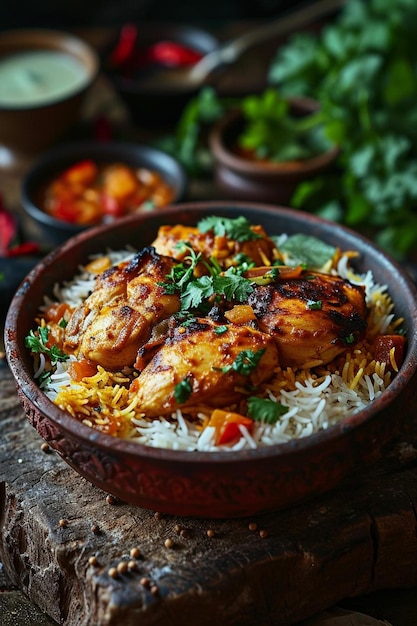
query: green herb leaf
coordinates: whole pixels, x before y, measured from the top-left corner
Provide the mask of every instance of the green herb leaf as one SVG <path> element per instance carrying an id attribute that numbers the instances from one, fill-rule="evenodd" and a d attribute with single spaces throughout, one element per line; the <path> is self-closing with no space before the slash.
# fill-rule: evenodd
<path id="1" fill-rule="evenodd" d="M 320 268 L 333 258 L 336 248 L 313 236 L 309 235 L 305 235 L 300 233 L 288 237 L 280 246 L 280 250 L 288 255 L 288 259 L 286 261 L 288 265 L 304 265 L 310 268 Z"/>
<path id="2" fill-rule="evenodd" d="M 182 404 L 188 400 L 192 392 L 192 386 L 190 381 L 188 377 L 183 379 L 180 383 L 176 384 L 174 388 L 174 395 L 175 399 L 178 404 Z"/>
<path id="3" fill-rule="evenodd" d="M 257 351 L 248 350 L 244 350 L 240 352 L 233 363 L 229 366 L 222 368 L 223 373 L 228 373 L 231 369 L 245 376 L 249 376 L 252 371 L 258 366 L 260 360 L 265 352 L 265 348 Z"/>
<path id="4" fill-rule="evenodd" d="M 261 421 L 270 424 L 275 424 L 281 416 L 288 412 L 289 408 L 281 404 L 270 399 L 261 398 L 254 396 L 248 397 L 248 416 L 257 421 Z"/>
<path id="5" fill-rule="evenodd" d="M 225 236 L 237 242 L 243 242 L 261 238 L 261 235 L 253 231 L 250 223 L 245 217 L 241 216 L 237 218 L 229 218 L 214 216 L 209 216 L 199 221 L 197 226 L 201 233 L 205 233 L 212 231 L 217 236 Z"/>
<path id="6" fill-rule="evenodd" d="M 314 301 L 309 300 L 307 303 L 307 307 L 311 310 L 322 310 L 322 300 Z"/>
<path id="7" fill-rule="evenodd" d="M 69 355 L 63 352 L 58 346 L 54 345 L 48 348 L 47 344 L 50 330 L 47 326 L 44 327 L 38 327 L 36 333 L 32 329 L 25 339 L 25 346 L 29 348 L 34 353 L 42 353 L 49 357 L 52 365 L 55 365 L 57 362 L 69 360 Z"/>

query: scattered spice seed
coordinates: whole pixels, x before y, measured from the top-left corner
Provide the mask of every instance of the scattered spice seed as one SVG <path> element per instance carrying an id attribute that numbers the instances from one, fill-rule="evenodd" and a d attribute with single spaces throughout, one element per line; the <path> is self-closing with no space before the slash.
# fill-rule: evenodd
<path id="1" fill-rule="evenodd" d="M 112 578 L 114 579 L 118 578 L 118 571 L 116 567 L 113 567 L 108 570 L 108 575 Z"/>
<path id="2" fill-rule="evenodd" d="M 175 532 L 178 534 L 180 534 L 182 531 L 183 530 L 181 526 L 177 524 L 176 524 L 174 528 Z"/>
<path id="3" fill-rule="evenodd" d="M 133 558 L 139 558 L 141 555 L 141 553 L 138 547 L 133 547 L 130 551 L 130 556 Z"/>
<path id="4" fill-rule="evenodd" d="M 159 590 L 157 586 L 156 585 L 152 585 L 152 588 L 151 586 L 150 590 L 153 595 L 157 595 L 159 594 Z"/>
<path id="5" fill-rule="evenodd" d="M 251 522 L 248 527 L 250 531 L 254 531 L 257 530 L 257 524 L 255 522 Z"/>
<path id="6" fill-rule="evenodd" d="M 136 561 L 130 560 L 127 565 L 129 571 L 133 571 L 137 570 L 137 566 L 138 568 Z"/>
<path id="7" fill-rule="evenodd" d="M 259 536 L 262 538 L 266 538 L 267 536 L 267 531 L 263 529 L 259 531 Z"/>
<path id="8" fill-rule="evenodd" d="M 96 556 L 90 556 L 88 560 L 89 565 L 93 566 L 97 566 L 98 564 L 98 560 Z"/>
<path id="9" fill-rule="evenodd" d="M 140 584 L 146 588 L 149 588 L 150 586 L 150 579 L 146 577 L 142 577 L 140 581 Z"/>
<path id="10" fill-rule="evenodd" d="M 154 518 L 158 520 L 161 520 L 163 516 L 161 512 L 155 512 L 154 514 Z"/>
<path id="11" fill-rule="evenodd" d="M 117 568 L 118 573 L 123 574 L 127 573 L 128 569 L 128 564 L 126 561 L 122 561 L 118 563 Z"/>
<path id="12" fill-rule="evenodd" d="M 117 498 L 114 496 L 109 494 L 108 496 L 107 494 L 106 500 L 107 504 L 112 505 L 116 505 L 117 503 Z"/>
<path id="13" fill-rule="evenodd" d="M 180 532 L 180 536 L 183 538 L 187 538 L 189 537 L 189 533 L 187 529 L 183 528 Z"/>
<path id="14" fill-rule="evenodd" d="M 164 543 L 165 547 L 169 549 L 173 548 L 174 547 L 174 543 L 172 539 L 171 538 L 167 538 Z"/>
<path id="15" fill-rule="evenodd" d="M 68 525 L 68 520 L 66 519 L 63 519 L 59 520 L 59 527 L 64 528 L 66 528 Z"/>
<path id="16" fill-rule="evenodd" d="M 100 530 L 99 526 L 97 524 L 93 524 L 91 527 L 92 534 L 99 535 L 101 531 Z"/>
<path id="17" fill-rule="evenodd" d="M 213 529 L 208 529 L 207 531 L 207 535 L 209 538 L 213 538 L 215 534 Z"/>
<path id="18" fill-rule="evenodd" d="M 41 444 L 41 451 L 45 453 L 49 453 L 51 450 L 49 445 L 45 442 Z"/>

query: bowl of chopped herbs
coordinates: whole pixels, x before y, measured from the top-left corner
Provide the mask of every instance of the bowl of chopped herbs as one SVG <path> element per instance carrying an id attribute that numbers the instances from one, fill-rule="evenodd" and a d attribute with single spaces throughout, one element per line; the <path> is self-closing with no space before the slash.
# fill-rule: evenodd
<path id="1" fill-rule="evenodd" d="M 261 94 L 254 94 L 243 98 L 237 106 L 230 109 L 216 122 L 210 132 L 209 143 L 213 159 L 214 175 L 217 186 L 229 198 L 267 202 L 271 201 L 288 204 L 296 188 L 300 182 L 314 178 L 334 165 L 339 151 L 337 146 L 328 140 L 324 131 L 319 103 L 309 98 L 284 98 L 276 88 L 268 88 Z"/>

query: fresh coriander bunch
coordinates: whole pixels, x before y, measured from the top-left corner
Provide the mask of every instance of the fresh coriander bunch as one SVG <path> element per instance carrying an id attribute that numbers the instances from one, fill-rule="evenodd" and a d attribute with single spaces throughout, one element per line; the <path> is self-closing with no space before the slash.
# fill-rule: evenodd
<path id="1" fill-rule="evenodd" d="M 259 94 L 252 94 L 239 98 L 221 98 L 213 87 L 204 87 L 187 105 L 173 134 L 158 139 L 156 145 L 180 160 L 190 176 L 198 176 L 210 171 L 212 167 L 212 156 L 208 148 L 207 137 L 211 127 L 228 111 L 234 108 L 242 111 L 244 122 L 243 128 L 238 140 L 238 147 L 251 152 L 254 158 L 271 160 L 277 162 L 301 160 L 313 157 L 329 149 L 331 145 L 324 132 L 321 112 L 297 117 L 294 113 L 288 99 L 283 97 L 277 89 L 272 87 Z"/>
<path id="2" fill-rule="evenodd" d="M 330 149 L 331 145 L 323 132 L 322 115 L 320 110 L 311 114 L 300 116 L 295 114 L 288 98 L 284 98 L 277 89 L 268 88 L 261 94 L 248 96 L 242 99 L 240 106 L 244 122 L 243 128 L 237 140 L 239 147 L 250 152 L 255 158 L 277 162 L 297 161 L 311 158 Z"/>
<path id="3" fill-rule="evenodd" d="M 417 3 L 413 0 L 350 0 L 335 21 L 316 34 L 308 33 L 297 34 L 278 50 L 269 70 L 269 83 L 278 88 L 285 97 L 307 94 L 320 102 L 325 131 L 328 138 L 341 147 L 339 159 L 339 173 L 302 183 L 295 192 L 291 205 L 313 211 L 374 235 L 379 244 L 400 259 L 411 255 L 417 243 L 417 109 L 415 105 L 417 96 Z"/>

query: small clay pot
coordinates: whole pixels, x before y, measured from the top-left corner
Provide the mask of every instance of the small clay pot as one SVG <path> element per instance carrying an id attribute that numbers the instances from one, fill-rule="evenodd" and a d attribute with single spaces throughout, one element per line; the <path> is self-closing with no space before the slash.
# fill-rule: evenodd
<path id="1" fill-rule="evenodd" d="M 209 136 L 209 144 L 214 160 L 214 177 L 217 186 L 227 198 L 239 200 L 266 202 L 273 202 L 285 205 L 289 203 L 298 184 L 305 180 L 310 179 L 327 170 L 333 165 L 339 153 L 339 149 L 335 147 L 317 156 L 303 160 L 283 162 L 255 161 L 237 155 L 233 148 L 237 138 L 244 126 L 244 118 L 240 109 L 233 109 L 225 114 L 213 127 Z M 317 110 L 319 105 L 317 101 L 305 98 L 293 98 L 291 102 L 291 111 L 296 115 L 303 115 L 310 114 Z"/>

